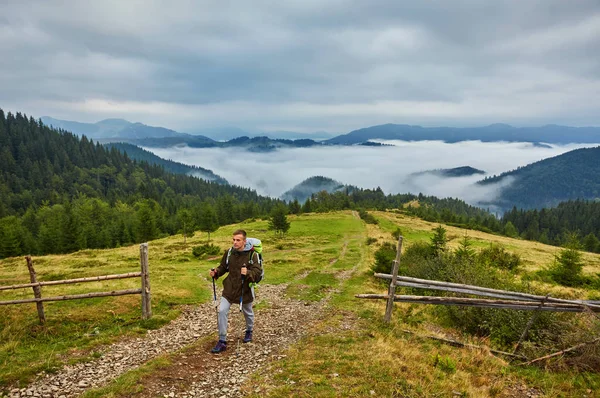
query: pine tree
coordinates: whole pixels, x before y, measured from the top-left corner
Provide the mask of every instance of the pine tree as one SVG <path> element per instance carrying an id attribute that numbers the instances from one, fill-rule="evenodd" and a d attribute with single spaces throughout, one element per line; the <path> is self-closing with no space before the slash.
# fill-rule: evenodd
<path id="1" fill-rule="evenodd" d="M 284 235 L 289 229 L 291 225 L 287 218 L 287 207 L 283 205 L 279 205 L 274 207 L 271 213 L 271 217 L 268 224 L 270 230 L 274 230 L 276 234 Z"/>
<path id="2" fill-rule="evenodd" d="M 558 283 L 568 286 L 576 286 L 581 284 L 583 280 L 582 275 L 583 264 L 582 253 L 578 250 L 582 248 L 576 233 L 570 233 L 567 238 L 567 242 L 564 249 L 557 255 L 555 257 L 555 262 L 550 271 L 554 280 Z"/>
<path id="3" fill-rule="evenodd" d="M 200 213 L 198 222 L 199 228 L 202 232 L 206 232 L 208 235 L 208 239 L 210 242 L 210 233 L 216 231 L 219 226 L 219 222 L 216 211 L 210 204 L 205 204 Z"/>
<path id="4" fill-rule="evenodd" d="M 596 235 L 590 232 L 584 239 L 583 242 L 583 246 L 586 251 L 595 253 L 600 252 L 600 241 L 596 236 Z"/>
<path id="5" fill-rule="evenodd" d="M 145 201 L 139 204 L 136 216 L 137 216 L 137 232 L 138 242 L 147 242 L 155 238 L 157 234 L 157 231 L 155 218 L 151 208 Z"/>
<path id="6" fill-rule="evenodd" d="M 430 240 L 430 245 L 435 255 L 439 255 L 447 250 L 447 244 L 448 240 L 446 236 L 446 231 L 441 224 L 433 230 L 434 234 Z"/>

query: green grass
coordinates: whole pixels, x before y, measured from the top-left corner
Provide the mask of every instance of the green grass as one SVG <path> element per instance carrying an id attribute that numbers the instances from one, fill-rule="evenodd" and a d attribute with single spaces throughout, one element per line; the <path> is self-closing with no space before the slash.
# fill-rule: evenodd
<path id="1" fill-rule="evenodd" d="M 289 216 L 292 227 L 284 239 L 267 230 L 267 221 L 259 220 L 224 227 L 211 235 L 211 242 L 224 250 L 230 246 L 231 232 L 239 226 L 262 240 L 265 254 L 265 284 L 289 284 L 287 295 L 305 301 L 315 301 L 330 297 L 324 317 L 299 344 L 290 347 L 284 359 L 271 363 L 253 376 L 243 389 L 251 396 L 286 397 L 290 395 L 324 397 L 349 396 L 396 396 L 409 397 L 446 396 L 495 397 L 517 385 L 537 389 L 547 397 L 594 396 L 600 388 L 600 377 L 596 374 L 566 370 L 561 372 L 514 366 L 483 351 L 455 348 L 420 337 L 436 333 L 457 334 L 438 322 L 433 309 L 418 305 L 396 304 L 390 325 L 382 323 L 385 306 L 383 301 L 357 300 L 354 295 L 360 293 L 385 293 L 386 286 L 373 278 L 370 269 L 374 252 L 383 241 L 394 242 L 391 234 L 398 226 L 402 230 L 406 245 L 429 239 L 436 224 L 390 212 L 373 212 L 380 225 L 368 225 L 346 212 Z M 49 303 L 45 305 L 48 322 L 44 327 L 37 325 L 35 305 L 0 306 L 0 388 L 16 382 L 27 383 L 41 370 L 54 371 L 66 363 L 92 360 L 97 354 L 98 346 L 160 326 L 178 316 L 178 305 L 211 301 L 213 292 L 207 271 L 219 263 L 220 255 L 197 260 L 191 253 L 192 247 L 206 241 L 205 234 L 197 233 L 184 246 L 181 235 L 150 242 L 150 265 L 154 317 L 146 322 L 141 320 L 139 295 Z M 45 280 L 133 272 L 139 268 L 139 247 L 133 246 L 110 250 L 88 250 L 68 255 L 34 258 L 38 279 Z M 522 255 L 528 262 L 523 274 L 540 268 L 557 248 L 468 230 L 476 249 L 494 242 Z M 164 356 L 151 361 L 137 370 L 128 372 L 105 388 L 87 392 L 85 397 L 126 396 L 139 388 L 137 381 L 161 367 L 169 366 L 169 356 Z M 123 280 L 43 288 L 43 296 L 82 292 L 137 288 L 139 280 Z M 29 279 L 23 258 L 0 260 L 0 285 L 24 283 Z M 32 297 L 30 288 L 19 291 L 0 292 L 0 300 Z M 451 248 L 465 235 L 462 229 L 448 227 Z M 597 272 L 600 256 L 589 255 L 588 271 Z M 378 240 L 370 246 L 365 244 L 367 236 Z M 485 345 L 488 341 L 472 338 L 474 343 Z M 268 304 L 258 301 L 257 308 L 266 308 Z M 571 291 L 574 298 L 586 292 Z M 407 328 L 416 334 L 404 333 Z M 266 385 L 274 386 L 265 392 Z"/>

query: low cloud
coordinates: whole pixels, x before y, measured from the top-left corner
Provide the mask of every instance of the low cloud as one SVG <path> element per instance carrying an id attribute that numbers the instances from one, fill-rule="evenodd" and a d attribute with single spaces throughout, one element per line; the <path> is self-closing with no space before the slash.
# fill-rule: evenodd
<path id="1" fill-rule="evenodd" d="M 277 197 L 307 178 L 318 175 L 332 178 L 344 184 L 354 185 L 363 188 L 381 188 L 386 194 L 407 193 L 420 193 L 441 197 L 456 197 L 473 204 L 494 199 L 509 180 L 493 185 L 479 186 L 474 183 L 486 176 L 491 176 L 575 149 L 591 145 L 573 144 L 562 146 L 553 145 L 548 148 L 537 147 L 527 143 L 485 143 L 478 141 L 447 143 L 436 141 L 407 142 L 399 141 L 387 141 L 395 146 L 377 147 L 362 146 L 283 149 L 268 153 L 255 153 L 235 148 L 224 149 L 177 147 L 163 149 L 145 148 L 161 157 L 209 169 L 228 180 L 232 184 L 256 189 L 259 194 Z M 442 178 L 428 174 L 411 177 L 412 173 L 436 169 L 460 167 L 469 166 L 485 171 L 487 175 L 479 175 L 455 178 Z"/>

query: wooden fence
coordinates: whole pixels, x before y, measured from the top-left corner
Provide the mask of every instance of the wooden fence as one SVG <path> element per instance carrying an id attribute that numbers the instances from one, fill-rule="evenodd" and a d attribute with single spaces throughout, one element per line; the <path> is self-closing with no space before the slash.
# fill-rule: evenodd
<path id="1" fill-rule="evenodd" d="M 7 286 L 0 286 L 0 291 L 25 288 L 33 288 L 34 298 L 18 300 L 0 301 L 0 305 L 36 303 L 40 323 L 45 323 L 45 318 L 43 302 L 70 300 L 112 296 L 118 296 L 134 294 L 141 294 L 142 319 L 148 319 L 152 316 L 151 305 L 151 293 L 149 275 L 148 246 L 147 242 L 140 245 L 140 259 L 141 271 L 122 274 L 98 276 L 64 280 L 42 282 L 38 282 L 36 273 L 33 267 L 33 261 L 30 255 L 25 257 L 30 276 L 30 283 Z M 141 277 L 141 288 L 137 289 L 117 290 L 106 292 L 97 292 L 82 294 L 48 297 L 42 297 L 41 287 L 45 286 L 80 283 L 132 278 L 136 278 Z"/>
<path id="2" fill-rule="evenodd" d="M 570 300 L 551 297 L 549 294 L 542 296 L 462 284 L 431 280 L 420 279 L 398 275 L 403 237 L 399 236 L 396 257 L 392 264 L 392 274 L 374 273 L 375 277 L 391 280 L 387 294 L 356 294 L 355 298 L 366 299 L 382 299 L 388 301 L 384 318 L 385 323 L 390 323 L 394 302 L 401 302 L 438 305 L 464 306 L 535 311 L 525 327 L 515 348 L 513 354 L 503 353 L 507 355 L 514 356 L 527 335 L 535 320 L 541 311 L 570 312 L 584 312 L 595 313 L 600 312 L 600 301 L 586 300 Z M 462 297 L 445 297 L 402 295 L 395 295 L 396 287 L 405 287 L 444 291 L 448 292 L 490 297 L 495 299 L 470 298 Z M 598 342 L 600 337 L 577 346 L 577 347 Z M 537 359 L 529 363 L 561 354 L 556 352 L 546 357 Z M 571 348 L 562 353 L 575 348 Z"/>

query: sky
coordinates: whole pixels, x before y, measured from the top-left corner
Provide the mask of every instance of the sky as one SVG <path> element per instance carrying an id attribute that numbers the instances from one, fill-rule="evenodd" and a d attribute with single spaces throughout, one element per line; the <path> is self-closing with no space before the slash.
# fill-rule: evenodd
<path id="1" fill-rule="evenodd" d="M 503 181 L 501 185 L 475 186 L 475 182 L 487 176 L 492 176 L 585 146 L 585 144 L 551 145 L 547 148 L 524 143 L 466 141 L 457 143 L 447 143 L 439 141 L 418 141 L 414 142 L 384 141 L 394 146 L 373 147 L 363 146 L 334 146 L 280 149 L 267 153 L 242 151 L 238 148 L 192 148 L 185 146 L 166 148 L 144 148 L 163 158 L 210 169 L 233 184 L 254 189 L 260 194 L 277 197 L 309 177 L 322 176 L 334 179 L 344 184 L 373 189 L 379 187 L 387 194 L 411 192 L 415 194 L 422 193 L 442 198 L 447 197 L 459 198 L 475 206 L 480 201 L 489 201 L 496 197 L 504 186 L 513 181 Z M 429 174 L 414 176 L 410 174 L 431 170 L 457 167 L 470 166 L 486 172 L 486 175 L 456 178 L 440 178 Z"/>
<path id="2" fill-rule="evenodd" d="M 206 128 L 237 127 L 250 131 L 280 131 L 345 133 L 355 129 L 387 123 L 467 127 L 501 122 L 523 127 L 553 123 L 577 126 L 600 126 L 600 1 L 529 0 L 377 1 L 364 0 L 236 1 L 104 1 L 2 0 L 0 19 L 0 109 L 87 123 L 113 117 L 193 133 Z"/>

